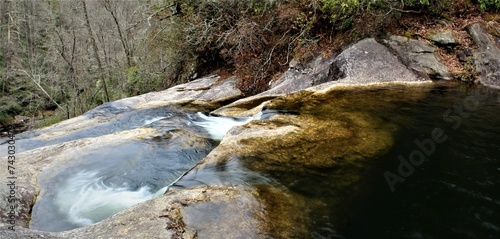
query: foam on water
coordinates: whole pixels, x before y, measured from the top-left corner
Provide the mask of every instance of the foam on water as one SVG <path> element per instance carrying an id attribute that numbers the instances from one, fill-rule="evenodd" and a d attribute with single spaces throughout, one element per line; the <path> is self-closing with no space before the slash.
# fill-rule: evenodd
<path id="1" fill-rule="evenodd" d="M 76 161 L 83 161 L 85 166 L 76 168 L 68 166 L 73 173 L 63 170 L 57 177 L 48 176 L 58 183 L 64 182 L 56 188 L 48 187 L 35 207 L 34 219 L 29 223 L 32 228 L 40 230 L 57 231 L 67 230 L 77 227 L 87 226 L 107 218 L 127 208 L 162 195 L 167 189 L 183 177 L 196 162 L 191 162 L 192 157 L 202 159 L 206 154 L 202 155 L 185 153 L 170 142 L 168 147 L 161 147 L 160 152 L 149 152 L 150 149 L 158 150 L 151 141 L 141 143 L 127 143 L 85 155 L 80 155 Z M 203 136 L 220 141 L 232 127 L 242 125 L 254 120 L 263 119 L 263 113 L 259 113 L 252 117 L 228 117 L 207 115 L 203 113 L 181 115 L 180 119 L 167 112 L 161 112 L 157 114 L 146 115 L 134 125 L 152 126 L 165 125 L 170 127 L 159 128 L 168 132 L 173 129 L 195 127 L 201 128 L 204 132 Z M 51 220 L 63 217 L 59 222 L 51 224 L 46 223 L 42 218 L 45 213 L 51 213 Z M 165 167 L 157 172 L 148 165 L 155 165 L 155 167 Z M 221 178 L 213 181 L 232 181 Z M 148 177 L 162 178 L 152 180 Z M 243 178 L 254 178 L 250 175 Z M 172 181 L 175 176 L 179 176 L 176 180 Z M 164 139 L 168 141 L 176 139 Z M 159 121 L 163 122 L 157 125 Z"/>
<path id="2" fill-rule="evenodd" d="M 106 185 L 102 177 L 99 177 L 97 172 L 82 171 L 69 178 L 57 193 L 55 199 L 55 203 L 59 208 L 60 212 L 65 215 L 69 221 L 77 225 L 86 226 L 102 220 L 123 210 L 138 203 L 151 199 L 162 194 L 165 190 L 165 187 L 155 192 L 150 192 L 150 187 L 144 186 L 136 190 L 132 190 L 125 185 Z"/>
<path id="3" fill-rule="evenodd" d="M 261 118 L 262 113 L 260 112 L 252 117 L 240 117 L 236 118 L 232 117 L 216 116 L 211 116 L 198 112 L 197 115 L 202 121 L 195 121 L 194 124 L 203 128 L 206 130 L 212 139 L 220 141 L 229 130 L 233 127 L 243 125 L 253 120 L 257 120 Z"/>
<path id="4" fill-rule="evenodd" d="M 150 118 L 149 117 L 145 120 L 144 121 L 143 125 L 145 126 L 160 120 L 167 118 L 166 116 L 162 116 L 158 117 Z"/>

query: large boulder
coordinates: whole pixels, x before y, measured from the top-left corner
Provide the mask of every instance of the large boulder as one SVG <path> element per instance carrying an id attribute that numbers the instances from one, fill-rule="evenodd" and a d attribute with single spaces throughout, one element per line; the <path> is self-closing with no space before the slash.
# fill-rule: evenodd
<path id="1" fill-rule="evenodd" d="M 399 58 L 392 54 L 389 49 L 372 38 L 368 38 L 360 41 L 347 49 L 337 56 L 330 70 L 337 84 L 347 84 L 352 85 L 371 84 L 393 82 L 419 82 L 428 80 L 416 74 L 400 61 Z"/>
<path id="2" fill-rule="evenodd" d="M 411 69 L 417 72 L 424 77 L 429 78 L 450 80 L 454 78 L 449 72 L 447 68 L 440 60 L 436 53 L 436 47 L 422 41 L 399 36 L 391 36 L 384 41 L 391 49 L 395 51 L 405 64 Z M 437 36 L 432 39 L 441 41 Z"/>
<path id="3" fill-rule="evenodd" d="M 279 96 L 296 92 L 308 88 L 315 88 L 316 90 L 327 89 L 334 86 L 344 86 L 371 85 L 391 83 L 430 83 L 430 79 L 417 74 L 400 61 L 398 57 L 391 53 L 389 49 L 372 38 L 367 38 L 356 43 L 349 47 L 336 57 L 324 58 L 319 58 L 308 64 L 299 68 L 295 66 L 285 73 L 282 78 L 273 84 L 271 89 L 258 95 L 242 99 L 220 108 L 213 112 L 216 114 L 248 116 L 257 112 L 248 110 L 260 105 L 260 109 L 265 102 Z"/>
<path id="4" fill-rule="evenodd" d="M 475 23 L 468 26 L 469 32 L 473 40 L 477 46 L 477 49 L 473 53 L 476 66 L 476 70 L 479 75 L 479 79 L 480 83 L 486 86 L 497 88 L 500 88 L 500 50 L 494 42 L 490 39 L 489 35 L 483 28 L 479 23 Z"/>

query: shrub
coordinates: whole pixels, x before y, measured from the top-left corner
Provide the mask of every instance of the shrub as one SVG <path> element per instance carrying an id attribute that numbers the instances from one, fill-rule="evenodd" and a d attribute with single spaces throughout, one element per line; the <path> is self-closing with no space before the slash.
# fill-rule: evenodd
<path id="1" fill-rule="evenodd" d="M 344 30 L 352 26 L 353 18 L 365 14 L 371 14 L 381 16 L 389 16 L 406 12 L 419 12 L 428 11 L 432 14 L 438 14 L 446 7 L 449 0 L 319 0 L 321 4 L 321 9 L 322 13 L 329 17 L 331 23 L 335 24 L 337 29 Z M 483 0 L 486 1 L 500 1 L 498 0 Z"/>
<path id="2" fill-rule="evenodd" d="M 60 122 L 66 119 L 66 115 L 64 111 L 59 109 L 56 109 L 53 115 L 43 119 L 39 124 L 38 127 L 44 127 L 52 125 Z"/>
<path id="3" fill-rule="evenodd" d="M 9 115 L 5 112 L 0 112 L 0 124 L 3 125 L 7 125 L 11 123 L 14 119 Z"/>
<path id="4" fill-rule="evenodd" d="M 480 8 L 482 11 L 495 10 L 499 10 L 500 8 L 500 0 L 478 0 L 479 6 L 480 4 Z"/>

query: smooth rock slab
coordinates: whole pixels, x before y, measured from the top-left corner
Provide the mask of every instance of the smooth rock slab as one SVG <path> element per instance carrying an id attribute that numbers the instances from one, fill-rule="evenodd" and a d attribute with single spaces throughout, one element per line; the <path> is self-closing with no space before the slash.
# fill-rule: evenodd
<path id="1" fill-rule="evenodd" d="M 143 122 L 149 119 L 148 117 L 163 117 L 180 112 L 177 108 L 182 107 L 183 112 L 213 110 L 227 103 L 241 98 L 243 94 L 236 86 L 239 80 L 234 77 L 229 78 L 223 81 L 217 76 L 211 76 L 202 78 L 158 92 L 154 92 L 105 103 L 91 110 L 80 116 L 72 118 L 51 126 L 24 133 L 18 137 L 25 138 L 29 138 L 29 142 L 22 142 L 21 140 L 17 146 L 24 151 L 39 147 L 90 137 L 96 137 L 120 131 L 142 126 Z M 6 152 L 0 152 L 1 157 Z"/>

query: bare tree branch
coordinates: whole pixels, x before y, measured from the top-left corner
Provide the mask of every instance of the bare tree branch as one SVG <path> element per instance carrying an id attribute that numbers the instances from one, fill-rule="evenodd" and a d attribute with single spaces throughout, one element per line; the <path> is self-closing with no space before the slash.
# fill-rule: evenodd
<path id="1" fill-rule="evenodd" d="M 27 72 L 26 70 L 20 70 L 21 72 L 22 73 L 33 81 L 38 88 L 55 104 L 62 110 L 66 113 L 67 113 L 67 111 L 53 99 L 53 98 L 40 84 L 40 75 L 36 75 L 36 76 Z"/>

